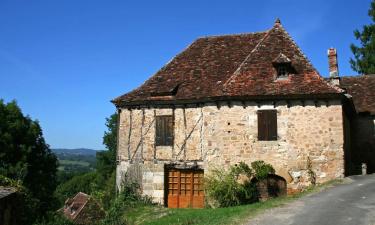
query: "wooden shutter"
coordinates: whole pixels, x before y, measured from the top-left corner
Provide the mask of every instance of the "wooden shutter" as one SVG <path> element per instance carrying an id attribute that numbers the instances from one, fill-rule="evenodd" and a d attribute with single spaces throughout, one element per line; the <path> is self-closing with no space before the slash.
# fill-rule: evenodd
<path id="1" fill-rule="evenodd" d="M 155 144 L 158 146 L 169 146 L 173 145 L 173 128 L 174 130 L 173 117 L 171 116 L 157 116 L 156 119 L 156 127 L 155 140 Z"/>
<path id="2" fill-rule="evenodd" d="M 264 110 L 261 110 L 257 112 L 258 114 L 258 140 L 267 140 L 266 137 L 268 136 L 267 133 L 267 127 L 266 118 L 266 114 Z"/>
<path id="3" fill-rule="evenodd" d="M 258 140 L 277 140 L 277 114 L 276 110 L 259 110 L 258 113 Z"/>

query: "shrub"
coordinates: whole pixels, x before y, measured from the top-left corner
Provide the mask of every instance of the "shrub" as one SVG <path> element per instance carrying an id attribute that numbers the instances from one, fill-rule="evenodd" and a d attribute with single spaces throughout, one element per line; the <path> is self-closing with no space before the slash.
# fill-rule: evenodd
<path id="1" fill-rule="evenodd" d="M 255 161 L 251 163 L 251 167 L 252 167 L 255 173 L 254 174 L 254 175 L 259 181 L 264 179 L 270 174 L 274 174 L 275 172 L 274 167 L 273 169 L 272 165 L 268 164 L 263 161 Z"/>
<path id="2" fill-rule="evenodd" d="M 109 209 L 108 209 L 106 217 L 98 224 L 103 225 L 124 225 L 128 224 L 128 223 L 125 217 L 126 211 L 144 205 L 152 204 L 150 198 L 146 196 L 142 196 L 139 191 L 140 185 L 132 179 L 128 179 L 126 174 L 124 181 L 122 185 L 122 190 L 113 201 Z"/>
<path id="3" fill-rule="evenodd" d="M 76 195 L 79 192 L 83 192 L 87 194 L 92 194 L 93 188 L 94 183 L 96 178 L 96 174 L 95 172 L 92 172 L 88 173 L 76 176 L 64 183 L 58 186 L 55 192 L 55 196 L 59 201 L 59 205 L 62 205 L 65 201 L 66 199 Z"/>
<path id="4" fill-rule="evenodd" d="M 268 164 L 263 161 L 256 161 L 251 164 L 251 169 L 246 163 L 242 162 L 234 166 L 231 166 L 229 170 L 217 169 L 211 171 L 211 174 L 206 177 L 205 182 L 205 191 L 209 201 L 215 206 L 222 207 L 226 207 L 251 203 L 258 200 L 258 194 L 255 182 L 251 182 L 251 178 L 255 177 L 258 181 L 265 179 L 270 174 L 274 174 L 275 172 L 274 168 L 269 164 Z"/>
<path id="5" fill-rule="evenodd" d="M 245 163 L 242 162 L 237 165 L 233 166 L 227 171 L 217 169 L 212 171 L 210 175 L 205 179 L 205 185 L 206 193 L 209 199 L 213 200 L 215 205 L 221 207 L 226 207 L 250 203 L 256 201 L 256 186 L 249 181 L 252 175 L 252 169 Z M 238 179 L 242 178 L 242 180 Z"/>
<path id="6" fill-rule="evenodd" d="M 32 225 L 75 225 L 73 222 L 67 219 L 58 213 L 54 212 L 49 212 L 44 218 L 39 221 L 36 222 Z"/>

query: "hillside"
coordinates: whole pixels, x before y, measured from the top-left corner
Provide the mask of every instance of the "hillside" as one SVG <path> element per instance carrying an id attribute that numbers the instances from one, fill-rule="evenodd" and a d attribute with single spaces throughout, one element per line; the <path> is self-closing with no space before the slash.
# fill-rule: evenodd
<path id="1" fill-rule="evenodd" d="M 53 153 L 54 152 L 58 159 L 60 164 L 58 170 L 61 171 L 68 173 L 77 173 L 93 171 L 95 169 L 96 161 L 96 153 L 100 151 L 90 149 L 82 148 L 78 148 L 76 149 L 51 149 Z"/>
<path id="2" fill-rule="evenodd" d="M 95 156 L 98 151 L 99 150 L 88 149 L 84 148 L 70 149 L 57 148 L 59 149 L 51 149 L 55 154 L 64 155 L 64 154 L 69 155 L 90 155 Z"/>

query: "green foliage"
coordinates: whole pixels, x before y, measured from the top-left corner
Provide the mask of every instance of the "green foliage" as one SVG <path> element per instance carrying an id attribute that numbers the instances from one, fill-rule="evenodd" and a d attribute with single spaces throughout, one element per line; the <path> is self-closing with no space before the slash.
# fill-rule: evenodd
<path id="1" fill-rule="evenodd" d="M 266 178 L 269 174 L 274 174 L 275 172 L 274 167 L 273 169 L 272 165 L 268 164 L 263 161 L 255 161 L 251 163 L 251 167 L 252 167 L 255 173 L 254 172 L 254 176 L 258 179 L 256 180 L 261 180 Z"/>
<path id="2" fill-rule="evenodd" d="M 91 194 L 93 191 L 93 186 L 96 178 L 96 174 L 95 172 L 91 172 L 89 173 L 88 173 L 76 176 L 64 183 L 58 186 L 56 190 L 55 195 L 57 197 L 60 207 L 64 203 L 66 199 L 74 196 L 79 192 L 83 192 L 87 194 Z"/>
<path id="3" fill-rule="evenodd" d="M 233 166 L 228 171 L 222 170 L 217 169 L 212 171 L 210 175 L 205 179 L 205 185 L 206 193 L 209 199 L 213 200 L 215 205 L 221 207 L 226 207 L 244 204 L 250 203 L 255 201 L 257 196 L 256 191 L 256 187 L 250 181 L 252 175 L 252 171 L 250 167 L 242 161 L 239 165 Z M 242 180 L 239 180 L 240 176 L 242 176 Z"/>
<path id="4" fill-rule="evenodd" d="M 266 178 L 270 174 L 276 173 L 274 169 L 270 164 L 267 164 L 263 161 L 256 161 L 251 164 L 251 169 L 245 162 L 241 162 L 237 165 L 233 166 L 227 171 L 220 169 L 213 170 L 210 175 L 207 176 L 205 182 L 205 188 L 206 194 L 209 200 L 216 206 L 222 207 L 226 207 L 245 204 L 251 203 L 257 201 L 257 197 L 258 195 L 255 183 L 251 182 L 251 178 L 255 177 L 259 180 Z"/>
<path id="5" fill-rule="evenodd" d="M 97 155 L 97 166 L 96 168 L 99 174 L 100 175 L 104 177 L 102 178 L 107 178 L 115 171 L 116 165 L 116 160 L 117 138 L 117 132 L 118 126 L 117 122 L 118 118 L 117 112 L 108 118 L 106 120 L 106 125 L 108 129 L 109 130 L 104 133 L 103 140 L 103 144 L 107 147 L 107 151 L 98 152 Z"/>
<path id="6" fill-rule="evenodd" d="M 55 212 L 49 212 L 45 217 L 38 221 L 33 224 L 34 225 L 75 225 L 74 223 L 64 217 L 60 214 Z"/>
<path id="7" fill-rule="evenodd" d="M 116 181 L 116 171 L 113 171 L 111 176 L 106 180 L 102 180 L 103 176 L 97 176 L 93 189 L 94 190 L 92 194 L 101 204 L 104 209 L 108 209 L 110 207 L 113 200 L 116 196 L 116 185 L 115 187 Z M 99 184 L 103 185 L 99 187 L 98 184 Z"/>
<path id="8" fill-rule="evenodd" d="M 22 114 L 21 110 L 14 101 L 7 103 L 7 104 L 0 100 L 0 147 L 1 151 L 0 156 L 0 174 L 20 182 L 29 192 L 32 198 L 37 199 L 39 204 L 36 206 L 39 212 L 44 212 L 51 207 L 52 197 L 57 184 L 56 182 L 57 160 L 55 156 L 50 150 L 43 137 L 42 130 L 38 122 Z"/>
<path id="9" fill-rule="evenodd" d="M 38 214 L 37 210 L 40 204 L 38 199 L 33 198 L 28 189 L 23 186 L 19 180 L 17 181 L 9 178 L 2 175 L 0 175 L 0 186 L 2 186 L 11 187 L 15 189 L 16 193 L 14 194 L 15 196 L 12 201 L 13 208 L 17 213 L 17 223 L 27 225 L 32 223 L 37 218 Z"/>
<path id="10" fill-rule="evenodd" d="M 126 179 L 127 176 L 125 176 L 125 181 L 122 185 L 122 190 L 114 200 L 111 205 L 107 212 L 106 218 L 102 220 L 99 224 L 102 225 L 124 225 L 129 224 L 125 216 L 126 212 L 135 208 L 148 205 L 151 205 L 151 200 L 147 197 L 141 195 L 139 191 L 139 183 L 135 182 L 130 179 Z"/>
<path id="11" fill-rule="evenodd" d="M 354 55 L 354 59 L 350 58 L 350 62 L 352 69 L 362 74 L 375 74 L 375 23 L 374 25 L 375 19 L 375 0 L 373 0 L 369 9 L 368 14 L 374 23 L 368 25 L 364 25 L 362 31 L 356 30 L 354 31 L 354 35 L 356 39 L 360 41 L 360 46 L 357 46 L 351 43 L 351 49 Z"/>

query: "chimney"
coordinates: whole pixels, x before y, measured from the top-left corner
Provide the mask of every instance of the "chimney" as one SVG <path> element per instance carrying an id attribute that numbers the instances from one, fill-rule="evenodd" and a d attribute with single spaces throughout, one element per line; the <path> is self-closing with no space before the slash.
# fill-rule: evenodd
<path id="1" fill-rule="evenodd" d="M 329 71 L 329 75 L 331 79 L 340 77 L 339 76 L 338 70 L 337 53 L 337 52 L 335 48 L 330 48 L 328 49 L 328 53 Z"/>

